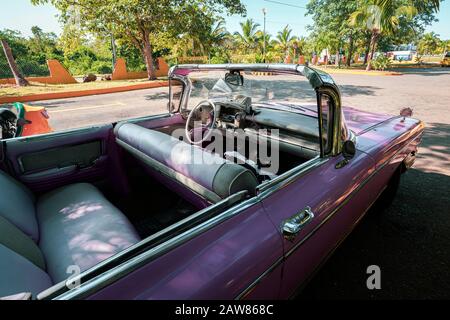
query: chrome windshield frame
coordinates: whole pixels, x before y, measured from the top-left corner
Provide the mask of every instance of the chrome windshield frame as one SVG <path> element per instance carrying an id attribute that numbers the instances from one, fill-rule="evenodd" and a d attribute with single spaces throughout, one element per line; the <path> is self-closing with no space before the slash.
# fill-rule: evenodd
<path id="1" fill-rule="evenodd" d="M 332 142 L 331 150 L 327 153 L 321 152 L 321 157 L 334 156 L 339 155 L 342 151 L 343 144 L 349 136 L 345 120 L 343 117 L 340 90 L 331 76 L 325 72 L 305 65 L 295 64 L 183 64 L 173 66 L 169 71 L 168 75 L 169 79 L 176 79 L 183 82 L 185 85 L 181 102 L 178 112 L 183 113 L 187 106 L 192 86 L 189 76 L 192 72 L 209 71 L 228 71 L 251 72 L 268 72 L 289 74 L 303 76 L 307 78 L 311 86 L 317 92 L 317 105 L 320 116 L 319 95 L 326 92 L 334 101 L 333 122 L 334 128 L 330 138 Z"/>

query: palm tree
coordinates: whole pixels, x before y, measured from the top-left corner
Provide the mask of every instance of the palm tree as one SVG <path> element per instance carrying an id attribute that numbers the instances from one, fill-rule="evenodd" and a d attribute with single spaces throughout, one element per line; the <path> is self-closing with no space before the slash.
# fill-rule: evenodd
<path id="1" fill-rule="evenodd" d="M 240 32 L 235 32 L 234 34 L 240 44 L 244 49 L 247 52 L 252 49 L 256 48 L 258 44 L 258 30 L 259 24 L 254 22 L 253 19 L 248 19 L 244 22 L 241 22 L 240 24 L 242 31 Z"/>
<path id="2" fill-rule="evenodd" d="M 433 54 L 437 52 L 442 46 L 442 41 L 439 37 L 439 35 L 433 32 L 429 32 L 431 33 L 427 33 L 419 40 L 418 45 L 418 49 L 419 53 L 424 54 Z"/>
<path id="3" fill-rule="evenodd" d="M 210 40 L 212 45 L 221 45 L 227 40 L 230 35 L 225 26 L 225 19 L 221 18 L 220 18 L 214 26 L 213 24 L 210 34 Z"/>
<path id="4" fill-rule="evenodd" d="M 400 0 L 370 0 L 361 3 L 360 7 L 350 16 L 349 21 L 350 25 L 362 27 L 370 31 L 371 35 L 366 71 L 371 71 L 371 61 L 373 58 L 377 44 L 382 34 L 387 34 L 394 33 L 398 28 L 400 17 L 404 17 L 412 19 L 414 16 L 426 9 L 426 3 L 431 3 L 436 11 L 439 9 L 439 0 L 428 0 L 420 1 L 408 0 L 407 2 Z"/>
<path id="5" fill-rule="evenodd" d="M 276 39 L 278 45 L 280 49 L 284 52 L 285 56 L 289 56 L 289 48 L 291 47 L 292 41 L 296 40 L 296 36 L 291 36 L 293 30 L 289 28 L 289 25 L 286 25 L 283 30 L 278 32 Z"/>
<path id="6" fill-rule="evenodd" d="M 307 41 L 305 37 L 301 37 L 299 38 L 295 38 L 292 40 L 291 41 L 293 52 L 293 56 L 294 60 L 297 60 L 298 56 L 304 55 L 305 48 L 307 43 Z"/>
<path id="7" fill-rule="evenodd" d="M 266 52 L 270 50 L 271 46 L 270 44 L 271 42 L 271 36 L 270 34 L 266 32 L 266 33 L 264 36 L 264 32 L 259 30 L 256 34 L 258 45 L 259 50 L 261 55 L 264 54 L 264 37 L 265 37 L 266 51 Z"/>

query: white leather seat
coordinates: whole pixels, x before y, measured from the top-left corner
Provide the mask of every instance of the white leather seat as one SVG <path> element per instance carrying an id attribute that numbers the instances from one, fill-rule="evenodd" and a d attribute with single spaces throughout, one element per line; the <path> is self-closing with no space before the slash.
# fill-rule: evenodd
<path id="1" fill-rule="evenodd" d="M 140 241 L 136 231 L 126 217 L 105 198 L 97 188 L 89 184 L 76 184 L 63 187 L 37 198 L 25 187 L 4 173 L 0 172 L 0 297 L 8 296 L 28 291 L 35 295 L 54 284 L 66 279 L 73 274 L 67 272 L 68 266 L 76 266 L 83 272 L 113 255 Z"/>

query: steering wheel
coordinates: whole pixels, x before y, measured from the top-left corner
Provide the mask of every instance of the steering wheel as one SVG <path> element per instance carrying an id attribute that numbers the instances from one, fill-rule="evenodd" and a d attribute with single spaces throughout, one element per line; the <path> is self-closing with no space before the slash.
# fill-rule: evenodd
<path id="1" fill-rule="evenodd" d="M 202 101 L 195 107 L 191 110 L 186 123 L 185 130 L 185 134 L 188 140 L 192 144 L 197 145 L 201 144 L 209 139 L 213 133 L 212 129 L 214 128 L 216 121 L 218 117 L 219 111 L 216 106 L 210 99 Z M 194 124 L 198 121 L 195 121 L 192 129 L 190 129 L 190 124 L 194 117 L 199 115 L 200 117 L 201 126 L 196 128 Z M 208 105 L 212 107 L 213 112 L 207 111 L 201 108 L 206 105 Z M 199 141 L 195 141 L 196 134 L 200 134 L 203 138 Z M 194 138 L 193 140 L 192 135 Z"/>

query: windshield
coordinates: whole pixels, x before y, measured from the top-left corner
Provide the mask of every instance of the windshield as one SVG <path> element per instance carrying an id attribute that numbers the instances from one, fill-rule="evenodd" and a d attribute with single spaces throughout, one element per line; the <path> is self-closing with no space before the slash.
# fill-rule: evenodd
<path id="1" fill-rule="evenodd" d="M 242 101 L 243 98 L 251 98 L 252 108 L 264 107 L 268 108 L 273 107 L 285 109 L 307 107 L 308 109 L 317 110 L 317 102 L 316 93 L 306 78 L 302 76 L 289 74 L 281 74 L 259 73 L 250 72 L 242 73 L 243 79 L 243 84 L 238 85 L 225 81 L 227 72 L 223 71 L 202 71 L 200 72 L 192 72 L 189 76 L 192 85 L 189 99 L 186 107 L 190 109 L 194 108 L 200 102 L 208 99 L 215 102 L 220 101 Z M 282 106 L 278 105 L 283 102 Z"/>

